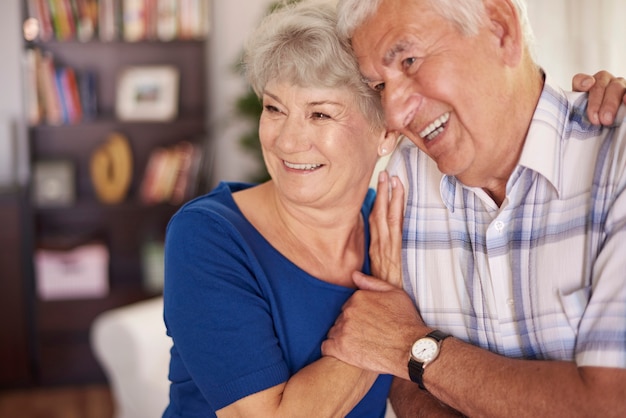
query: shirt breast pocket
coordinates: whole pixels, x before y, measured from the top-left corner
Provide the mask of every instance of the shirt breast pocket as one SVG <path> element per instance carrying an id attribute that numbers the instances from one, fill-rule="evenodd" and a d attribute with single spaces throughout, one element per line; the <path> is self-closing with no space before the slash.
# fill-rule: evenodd
<path id="1" fill-rule="evenodd" d="M 563 311 L 574 334 L 577 335 L 579 325 L 590 299 L 591 286 L 586 286 L 566 293 L 562 292 L 559 293 L 559 297 Z"/>

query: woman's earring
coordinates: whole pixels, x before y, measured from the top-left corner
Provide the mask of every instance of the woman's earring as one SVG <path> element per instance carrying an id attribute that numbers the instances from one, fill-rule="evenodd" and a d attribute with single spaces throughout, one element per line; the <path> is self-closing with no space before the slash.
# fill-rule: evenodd
<path id="1" fill-rule="evenodd" d="M 381 156 L 385 156 L 387 153 L 388 152 L 386 148 L 384 147 L 380 148 L 379 149 L 379 155 Z"/>

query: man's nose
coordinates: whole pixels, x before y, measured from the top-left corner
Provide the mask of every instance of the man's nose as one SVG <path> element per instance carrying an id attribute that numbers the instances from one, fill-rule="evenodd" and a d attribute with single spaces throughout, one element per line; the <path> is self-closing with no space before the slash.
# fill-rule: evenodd
<path id="1" fill-rule="evenodd" d="M 402 79 L 404 80 L 387 82 L 384 89 L 382 100 L 387 126 L 389 130 L 403 131 L 414 119 L 420 106 L 422 105 L 423 97 L 418 91 L 414 83 L 409 79 Z"/>

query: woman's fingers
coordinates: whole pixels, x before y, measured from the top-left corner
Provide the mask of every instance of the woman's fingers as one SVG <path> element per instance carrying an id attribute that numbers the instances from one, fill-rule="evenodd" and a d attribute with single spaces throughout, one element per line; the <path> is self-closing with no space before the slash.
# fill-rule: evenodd
<path id="1" fill-rule="evenodd" d="M 395 177 L 391 179 L 384 170 L 379 176 L 377 195 L 370 218 L 371 239 L 370 248 L 370 257 L 373 275 L 398 287 L 402 286 L 401 252 L 402 248 L 402 228 L 404 205 L 404 190 L 400 181 Z"/>

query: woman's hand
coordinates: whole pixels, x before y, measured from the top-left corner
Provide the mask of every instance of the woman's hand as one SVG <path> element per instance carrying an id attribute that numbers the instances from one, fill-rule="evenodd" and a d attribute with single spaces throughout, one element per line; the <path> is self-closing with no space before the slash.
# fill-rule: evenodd
<path id="1" fill-rule="evenodd" d="M 402 289 L 402 262 L 401 258 L 402 248 L 402 230 L 404 206 L 404 187 L 396 176 L 390 179 L 387 171 L 381 171 L 378 178 L 377 194 L 372 212 L 369 219 L 371 234 L 371 240 L 369 253 L 371 262 L 372 275 L 384 280 L 397 287 Z"/>
<path id="2" fill-rule="evenodd" d="M 626 80 L 622 77 L 615 77 L 607 71 L 600 71 L 592 76 L 585 74 L 577 74 L 573 77 L 572 84 L 573 91 L 589 92 L 587 115 L 590 121 L 594 124 L 610 125 L 613 123 L 619 107 L 622 102 L 626 105 Z"/>

